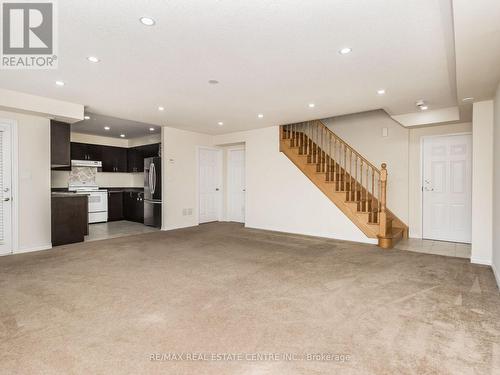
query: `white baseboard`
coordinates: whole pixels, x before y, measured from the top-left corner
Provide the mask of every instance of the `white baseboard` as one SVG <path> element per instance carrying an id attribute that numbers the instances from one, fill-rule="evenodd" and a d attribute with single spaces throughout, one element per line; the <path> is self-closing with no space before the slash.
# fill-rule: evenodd
<path id="1" fill-rule="evenodd" d="M 497 270 L 494 263 L 491 265 L 497 284 L 497 285 L 500 290 L 500 270 Z"/>
<path id="2" fill-rule="evenodd" d="M 193 225 L 185 225 L 173 226 L 163 227 L 162 225 L 161 231 L 169 231 L 178 229 L 189 228 L 194 227 L 199 225 L 200 224 L 197 224 Z"/>
<path id="3" fill-rule="evenodd" d="M 16 250 L 13 254 L 17 254 L 33 252 L 38 251 L 48 250 L 52 248 L 52 244 L 44 244 L 46 245 L 42 245 L 33 247 L 20 248 Z"/>
<path id="4" fill-rule="evenodd" d="M 470 261 L 474 264 L 484 265 L 491 266 L 492 264 L 491 260 L 488 259 L 484 259 L 471 257 Z"/>

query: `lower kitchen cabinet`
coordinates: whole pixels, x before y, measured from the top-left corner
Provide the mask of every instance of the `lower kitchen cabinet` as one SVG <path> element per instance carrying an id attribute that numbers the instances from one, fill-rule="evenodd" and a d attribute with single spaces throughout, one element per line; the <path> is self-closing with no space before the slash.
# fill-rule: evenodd
<path id="1" fill-rule="evenodd" d="M 124 219 L 130 221 L 142 223 L 144 222 L 144 207 L 143 192 L 124 192 L 123 197 Z"/>
<path id="2" fill-rule="evenodd" d="M 57 246 L 84 241 L 84 237 L 88 232 L 88 198 L 86 195 L 74 194 L 67 194 L 52 194 L 51 205 L 51 241 L 53 246 Z"/>
<path id="3" fill-rule="evenodd" d="M 108 191 L 108 221 L 118 221 L 124 219 L 124 207 L 123 197 L 124 193 L 121 191 Z"/>

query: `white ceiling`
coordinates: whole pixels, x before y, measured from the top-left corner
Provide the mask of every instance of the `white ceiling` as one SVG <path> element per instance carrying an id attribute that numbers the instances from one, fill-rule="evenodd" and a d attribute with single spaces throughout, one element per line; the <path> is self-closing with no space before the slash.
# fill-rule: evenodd
<path id="1" fill-rule="evenodd" d="M 500 0 L 453 0 L 454 21 L 457 68 L 457 87 L 459 100 L 468 97 L 474 97 L 476 101 L 491 99 L 494 95 L 497 85 L 500 80 Z"/>
<path id="2" fill-rule="evenodd" d="M 145 136 L 153 134 L 159 134 L 161 131 L 161 127 L 156 125 L 148 124 L 140 122 L 121 119 L 113 117 L 89 113 L 87 113 L 89 119 L 71 124 L 71 131 L 79 133 L 97 135 L 120 138 L 121 134 L 125 135 L 125 139 L 131 139 Z M 103 129 L 109 126 L 109 130 Z M 155 129 L 152 131 L 149 129 Z"/>
<path id="3" fill-rule="evenodd" d="M 214 134 L 383 108 L 392 115 L 415 112 L 415 100 L 426 99 L 432 109 L 456 106 L 453 35 L 450 0 L 308 0 L 169 0 L 134 1 L 115 0 L 97 1 L 59 0 L 59 69 L 51 71 L 0 71 L 0 87 L 83 104 L 93 113 Z M 157 21 L 154 27 L 143 26 L 139 21 L 140 16 L 151 16 Z M 337 51 L 346 45 L 354 51 L 343 57 Z M 102 61 L 95 65 L 86 60 L 86 56 L 98 56 Z M 387 90 L 386 96 L 376 96 L 379 87 Z M 56 79 L 66 81 L 64 88 L 55 86 Z M 221 81 L 219 85 L 208 85 L 210 79 Z M 159 105 L 166 107 L 164 113 L 157 110 Z M 310 102 L 317 104 L 314 109 L 307 108 Z M 264 119 L 257 119 L 258 113 L 264 113 Z"/>

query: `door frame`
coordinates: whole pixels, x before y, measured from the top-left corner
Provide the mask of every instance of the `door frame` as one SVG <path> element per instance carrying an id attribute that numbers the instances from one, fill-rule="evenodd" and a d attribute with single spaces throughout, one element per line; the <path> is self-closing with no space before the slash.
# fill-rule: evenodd
<path id="1" fill-rule="evenodd" d="M 203 146 L 196 146 L 196 194 L 197 198 L 196 199 L 197 205 L 196 209 L 197 225 L 204 224 L 200 222 L 200 151 L 205 150 L 218 151 L 218 156 L 217 160 L 219 173 L 217 177 L 219 186 L 219 194 L 217 208 L 217 221 L 221 221 L 222 213 L 222 208 L 224 192 L 223 181 L 223 150 L 217 147 Z"/>
<path id="2" fill-rule="evenodd" d="M 0 123 L 10 126 L 11 140 L 11 178 L 12 208 L 11 216 L 12 220 L 11 225 L 11 249 L 10 253 L 2 254 L 5 256 L 17 253 L 19 249 L 19 207 L 18 203 L 19 191 L 18 148 L 18 124 L 16 120 L 4 118 L 0 118 Z"/>
<path id="3" fill-rule="evenodd" d="M 245 171 L 245 189 L 246 191 L 246 149 L 245 145 L 239 145 L 241 146 L 230 147 L 226 149 L 227 154 L 226 163 L 226 173 L 225 184 L 226 188 L 225 193 L 225 205 L 226 211 L 224 216 L 226 221 L 230 221 L 229 208 L 229 194 L 230 190 L 229 185 L 229 169 L 230 153 L 233 151 L 244 151 L 245 155 L 245 163 L 244 167 Z M 245 190 L 245 212 L 246 212 L 247 200 L 247 194 Z M 244 218 L 243 224 L 246 225 L 246 214 Z"/>
<path id="4" fill-rule="evenodd" d="M 458 132 L 456 133 L 441 134 L 422 136 L 420 139 L 420 177 L 419 181 L 420 185 L 420 204 L 421 202 L 420 213 L 421 237 L 424 240 L 424 194 L 423 190 L 424 182 L 424 140 L 432 138 L 445 137 L 466 135 L 470 135 L 472 140 L 471 145 L 471 182 L 472 184 L 473 168 L 473 137 L 473 132 Z M 471 200 L 472 198 L 472 190 L 471 192 Z"/>

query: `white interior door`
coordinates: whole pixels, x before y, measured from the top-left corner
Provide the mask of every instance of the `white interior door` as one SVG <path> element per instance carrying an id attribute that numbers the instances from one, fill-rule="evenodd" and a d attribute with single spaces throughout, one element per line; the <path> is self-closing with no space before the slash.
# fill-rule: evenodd
<path id="1" fill-rule="evenodd" d="M 471 135 L 453 135 L 451 136 L 441 136 L 424 139 L 423 148 L 423 238 L 430 239 L 469 243 L 471 242 L 472 170 L 472 140 Z"/>
<path id="2" fill-rule="evenodd" d="M 245 150 L 243 149 L 228 150 L 228 220 L 231 221 L 245 223 L 245 197 L 246 193 L 245 176 Z"/>
<path id="3" fill-rule="evenodd" d="M 0 255 L 8 254 L 12 252 L 12 177 L 12 157 L 11 130 L 10 125 L 0 123 Z"/>
<path id="4" fill-rule="evenodd" d="M 204 223 L 216 221 L 220 220 L 221 193 L 220 189 L 221 183 L 221 150 L 200 148 L 199 151 L 199 223 Z"/>

